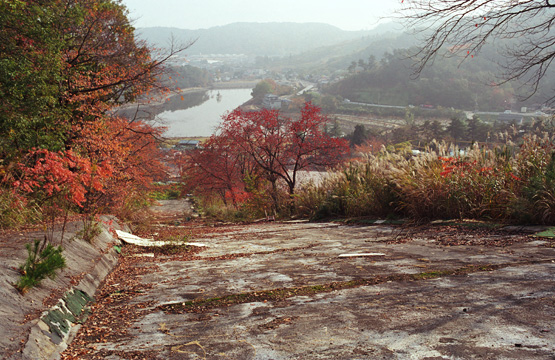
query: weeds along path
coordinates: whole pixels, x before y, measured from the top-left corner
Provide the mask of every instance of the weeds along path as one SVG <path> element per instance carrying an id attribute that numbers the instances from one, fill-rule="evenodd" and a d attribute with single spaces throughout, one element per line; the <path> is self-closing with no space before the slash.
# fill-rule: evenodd
<path id="1" fill-rule="evenodd" d="M 143 228 L 140 234 L 159 238 L 184 238 L 207 247 L 170 246 L 163 248 L 123 247 L 119 264 L 100 290 L 90 316 L 71 345 L 62 355 L 63 359 L 323 359 L 384 358 L 464 358 L 549 359 L 555 351 L 555 245 L 552 240 L 532 237 L 523 229 L 494 229 L 459 226 L 426 226 L 418 227 L 383 225 L 366 226 L 299 222 L 217 226 L 171 219 L 170 223 Z"/>

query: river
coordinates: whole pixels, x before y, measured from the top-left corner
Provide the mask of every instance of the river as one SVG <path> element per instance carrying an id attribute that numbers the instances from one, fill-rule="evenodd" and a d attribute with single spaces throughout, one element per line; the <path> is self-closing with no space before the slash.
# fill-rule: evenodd
<path id="1" fill-rule="evenodd" d="M 222 89 L 218 90 L 209 90 L 199 103 L 185 109 L 169 110 L 159 113 L 158 118 L 167 129 L 163 136 L 172 137 L 203 137 L 210 136 L 221 122 L 224 114 L 233 110 L 247 101 L 251 98 L 251 89 Z"/>

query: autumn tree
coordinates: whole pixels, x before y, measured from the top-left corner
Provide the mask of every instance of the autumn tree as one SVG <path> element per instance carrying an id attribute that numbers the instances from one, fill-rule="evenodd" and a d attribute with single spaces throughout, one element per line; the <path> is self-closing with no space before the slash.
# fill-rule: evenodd
<path id="1" fill-rule="evenodd" d="M 214 134 L 197 149 L 188 151 L 180 156 L 180 160 L 183 161 L 182 178 L 185 182 L 188 188 L 193 188 L 205 195 L 213 193 L 217 194 L 226 205 L 230 199 L 233 206 L 237 206 L 241 199 L 241 195 L 245 193 L 245 178 L 254 175 L 256 170 L 249 158 L 245 156 L 231 139 L 222 134 Z"/>
<path id="2" fill-rule="evenodd" d="M 40 198 L 42 202 L 58 198 L 65 199 L 83 211 L 88 212 L 93 199 L 106 198 L 108 188 L 114 198 L 128 193 L 130 183 L 145 185 L 160 173 L 157 145 L 161 131 L 139 122 L 110 115 L 113 108 L 133 100 L 156 87 L 165 61 L 181 49 L 171 49 L 168 54 L 152 56 L 149 49 L 134 38 L 134 29 L 128 20 L 126 8 L 118 0 L 54 0 L 47 3 L 41 0 L 7 0 L 0 3 L 0 95 L 3 100 L 0 104 L 0 191 L 4 192 L 13 187 L 22 192 Z"/>
<path id="3" fill-rule="evenodd" d="M 0 104 L 2 143 L 2 158 L 13 156 L 19 152 L 35 147 L 59 150 L 71 147 L 71 142 L 78 137 L 83 125 L 103 117 L 108 109 L 116 105 L 133 100 L 138 95 L 155 85 L 164 59 L 151 59 L 149 49 L 135 41 L 132 27 L 126 17 L 126 10 L 119 2 L 110 0 L 58 0 L 49 2 L 47 7 L 40 0 L 22 1 L 11 0 L 1 2 L 0 78 L 0 93 L 4 101 Z"/>
<path id="4" fill-rule="evenodd" d="M 242 153 L 246 154 L 257 166 L 272 186 L 272 193 L 277 207 L 277 186 L 279 179 L 286 184 L 290 197 L 294 196 L 300 170 L 322 170 L 339 163 L 348 151 L 348 143 L 344 140 L 331 137 L 325 133 L 324 129 L 328 119 L 320 113 L 320 109 L 307 102 L 302 110 L 299 118 L 295 119 L 284 117 L 277 111 L 263 110 L 252 112 L 247 112 L 237 109 L 226 116 L 219 130 L 221 135 L 231 139 Z"/>
<path id="5" fill-rule="evenodd" d="M 501 64 L 503 68 L 503 82 L 517 79 L 529 86 L 529 94 L 533 94 L 539 87 L 542 79 L 548 73 L 555 58 L 555 34 L 552 29 L 555 18 L 555 4 L 550 0 L 531 0 L 519 1 L 497 0 L 480 0 L 476 1 L 458 0 L 443 1 L 439 0 L 404 0 L 402 13 L 409 26 L 419 30 L 425 39 L 424 44 L 416 55 L 418 62 L 417 72 L 419 72 L 438 55 L 473 57 L 487 44 L 497 43 L 510 39 L 500 46 L 507 61 Z M 451 51 L 445 51 L 448 47 Z"/>
<path id="6" fill-rule="evenodd" d="M 122 216 L 130 215 L 122 212 L 127 211 L 131 204 L 151 188 L 154 181 L 164 180 L 167 176 L 167 171 L 159 145 L 163 141 L 162 134 L 163 130 L 141 122 L 130 122 L 127 118 L 115 117 L 99 121 L 84 128 L 79 139 L 75 141 L 74 148 L 79 151 L 82 156 L 90 161 L 93 171 L 93 175 L 102 181 L 103 187 L 100 191 L 86 183 L 85 201 L 82 207 L 84 213 L 93 215 L 109 211 L 118 213 Z M 110 171 L 109 176 L 103 176 L 102 169 L 109 166 Z"/>
<path id="7" fill-rule="evenodd" d="M 214 135 L 197 149 L 183 154 L 185 182 L 194 186 L 196 191 L 207 195 L 214 193 L 219 195 L 226 204 L 229 200 L 236 206 L 249 197 L 268 193 L 275 210 L 280 209 L 280 183 L 285 184 L 290 200 L 289 205 L 294 206 L 292 201 L 298 181 L 299 172 L 303 170 L 323 170 L 340 162 L 348 150 L 348 141 L 331 137 L 324 132 L 327 118 L 321 114 L 319 108 L 307 103 L 303 108 L 299 117 L 295 119 L 282 116 L 279 111 L 265 109 L 258 111 L 247 112 L 237 109 L 223 117 L 223 122 Z M 270 189 L 266 192 L 264 188 L 267 184 Z"/>

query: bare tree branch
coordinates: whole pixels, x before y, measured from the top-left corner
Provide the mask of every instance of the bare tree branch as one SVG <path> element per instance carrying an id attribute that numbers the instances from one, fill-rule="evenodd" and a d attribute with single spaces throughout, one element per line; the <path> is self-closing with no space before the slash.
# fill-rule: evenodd
<path id="1" fill-rule="evenodd" d="M 526 98 L 532 96 L 538 89 L 549 70 L 555 57 L 555 5 L 548 0 L 404 0 L 404 8 L 400 12 L 407 25 L 424 38 L 424 43 L 414 55 L 416 61 L 415 74 L 419 75 L 427 65 L 431 65 L 437 56 L 458 56 L 464 59 L 476 56 L 485 45 L 494 45 L 505 59 L 502 63 L 499 84 L 518 79 L 527 90 Z M 555 101 L 555 95 L 548 100 Z"/>

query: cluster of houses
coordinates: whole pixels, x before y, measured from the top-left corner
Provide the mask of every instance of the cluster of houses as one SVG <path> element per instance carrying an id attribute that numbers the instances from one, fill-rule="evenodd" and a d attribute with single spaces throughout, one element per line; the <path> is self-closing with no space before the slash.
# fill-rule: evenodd
<path id="1" fill-rule="evenodd" d="M 284 97 L 280 97 L 276 95 L 272 94 L 266 94 L 263 99 L 262 103 L 262 107 L 265 109 L 274 110 L 278 110 L 287 109 L 291 103 L 291 100 L 288 99 Z"/>

